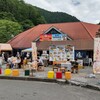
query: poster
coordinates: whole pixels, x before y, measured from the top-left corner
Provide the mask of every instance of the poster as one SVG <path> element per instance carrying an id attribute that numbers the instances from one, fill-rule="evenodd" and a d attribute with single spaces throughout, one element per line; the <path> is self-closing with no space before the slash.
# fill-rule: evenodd
<path id="1" fill-rule="evenodd" d="M 74 47 L 72 46 L 68 47 L 70 46 L 64 45 L 55 45 L 57 46 L 53 45 L 49 47 L 49 60 L 52 61 L 66 61 L 67 59 L 74 60 Z"/>
<path id="2" fill-rule="evenodd" d="M 34 42 L 32 42 L 32 57 L 33 61 L 36 60 L 37 60 L 37 50 L 36 43 Z"/>
<path id="3" fill-rule="evenodd" d="M 67 45 L 65 46 L 66 58 L 71 60 L 72 62 L 74 59 L 74 55 L 75 51 L 74 53 L 74 47 L 70 45 Z"/>
<path id="4" fill-rule="evenodd" d="M 94 41 L 94 60 L 93 69 L 94 73 L 100 73 L 100 38 L 95 38 Z"/>

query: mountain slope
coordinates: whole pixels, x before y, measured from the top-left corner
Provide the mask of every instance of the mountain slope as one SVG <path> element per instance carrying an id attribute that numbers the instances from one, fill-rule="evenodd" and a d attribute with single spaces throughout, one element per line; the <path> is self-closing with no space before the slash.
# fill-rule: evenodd
<path id="1" fill-rule="evenodd" d="M 66 13 L 60 12 L 51 12 L 40 8 L 36 7 L 40 13 L 45 19 L 47 23 L 55 23 L 68 22 L 79 22 L 79 18 L 78 20 L 77 18 Z"/>

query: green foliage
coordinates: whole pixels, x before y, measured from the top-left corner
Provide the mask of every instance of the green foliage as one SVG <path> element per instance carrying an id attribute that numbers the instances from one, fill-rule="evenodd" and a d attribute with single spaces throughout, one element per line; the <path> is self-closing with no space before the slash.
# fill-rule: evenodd
<path id="1" fill-rule="evenodd" d="M 36 7 L 39 11 L 42 16 L 44 16 L 44 17 L 48 24 L 49 23 L 55 23 L 68 22 L 79 22 L 79 20 L 75 17 L 65 13 L 59 12 L 52 12 L 41 9 L 37 7 Z"/>
<path id="2" fill-rule="evenodd" d="M 13 13 L 12 15 L 9 11 L 8 13 L 6 12 L 0 12 L 0 19 L 6 19 L 7 20 L 16 21 L 13 15 Z"/>
<path id="3" fill-rule="evenodd" d="M 0 42 L 6 42 L 10 39 L 11 39 L 13 35 L 14 35 L 14 36 L 18 34 L 22 31 L 24 31 L 36 25 L 40 24 L 49 23 L 66 22 L 75 22 L 79 21 L 78 19 L 73 16 L 69 15 L 65 13 L 57 12 L 50 12 L 33 6 L 24 2 L 24 0 L 0 0 Z"/>
<path id="4" fill-rule="evenodd" d="M 34 26 L 34 25 L 31 20 L 28 19 L 24 20 L 22 23 L 21 21 L 21 25 L 22 25 L 24 30 L 26 30 Z"/>
<path id="5" fill-rule="evenodd" d="M 16 22 L 5 20 L 0 20 L 0 42 L 7 42 L 9 40 L 14 36 L 15 36 L 21 32 L 22 32 L 22 28 L 21 25 Z"/>
<path id="6" fill-rule="evenodd" d="M 42 23 L 45 23 L 45 20 L 41 19 L 42 17 L 36 8 L 29 4 L 27 4 L 22 0 L 0 0 L 0 12 L 5 12 L 9 13 L 10 12 L 18 22 L 21 22 L 19 23 L 23 22 L 23 21 L 28 19 L 35 25 Z M 42 20 L 39 20 L 40 19 Z"/>

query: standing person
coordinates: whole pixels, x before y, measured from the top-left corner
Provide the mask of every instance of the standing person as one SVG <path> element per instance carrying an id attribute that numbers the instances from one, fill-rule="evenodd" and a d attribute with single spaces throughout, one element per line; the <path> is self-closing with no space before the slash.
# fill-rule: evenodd
<path id="1" fill-rule="evenodd" d="M 67 71 L 71 71 L 72 65 L 70 61 L 70 59 L 67 59 L 66 65 L 67 69 Z"/>
<path id="2" fill-rule="evenodd" d="M 13 66 L 11 55 L 7 58 L 9 59 L 7 60 L 9 68 L 13 68 L 14 64 Z"/>
<path id="3" fill-rule="evenodd" d="M 17 57 L 17 62 L 16 60 L 17 68 L 21 68 L 21 58 L 19 57 Z"/>
<path id="4" fill-rule="evenodd" d="M 2 67 L 3 59 L 2 60 L 2 55 L 0 53 L 0 69 Z"/>
<path id="5" fill-rule="evenodd" d="M 74 73 L 74 69 L 77 74 L 78 72 L 78 63 L 76 58 L 74 64 L 73 62 L 72 73 Z"/>
<path id="6" fill-rule="evenodd" d="M 18 51 L 16 57 L 20 57 L 20 53 Z"/>
<path id="7" fill-rule="evenodd" d="M 3 63 L 5 63 L 5 59 L 4 54 L 6 53 L 2 52 L 2 57 Z"/>
<path id="8" fill-rule="evenodd" d="M 44 65 L 42 57 L 41 56 L 38 60 L 38 67 L 39 65 L 42 66 Z"/>

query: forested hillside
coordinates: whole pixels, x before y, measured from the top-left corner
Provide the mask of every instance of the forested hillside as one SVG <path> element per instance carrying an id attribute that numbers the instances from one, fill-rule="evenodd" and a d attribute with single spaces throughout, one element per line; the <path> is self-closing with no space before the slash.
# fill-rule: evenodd
<path id="1" fill-rule="evenodd" d="M 16 21 L 23 25 L 25 29 L 26 28 L 27 30 L 28 27 L 27 26 L 29 23 L 29 26 L 37 25 L 41 23 L 45 23 L 45 18 L 44 20 L 43 16 L 40 15 L 36 8 L 31 5 L 27 4 L 22 0 L 0 0 L 0 16 L 1 14 L 0 19 L 5 19 L 10 20 L 8 19 L 15 21 Z"/>
<path id="2" fill-rule="evenodd" d="M 74 22 L 79 21 L 78 19 L 65 13 L 57 12 L 50 12 L 33 6 L 24 2 L 24 0 L 0 0 L 0 42 L 6 42 L 21 32 L 26 30 L 30 28 L 35 26 L 36 25 L 44 23 L 49 23 L 66 22 Z"/>
<path id="3" fill-rule="evenodd" d="M 79 20 L 75 17 L 65 13 L 61 12 L 52 12 L 41 9 L 36 7 L 39 11 L 40 13 L 45 19 L 47 23 L 55 23 L 68 22 L 79 22 Z"/>

